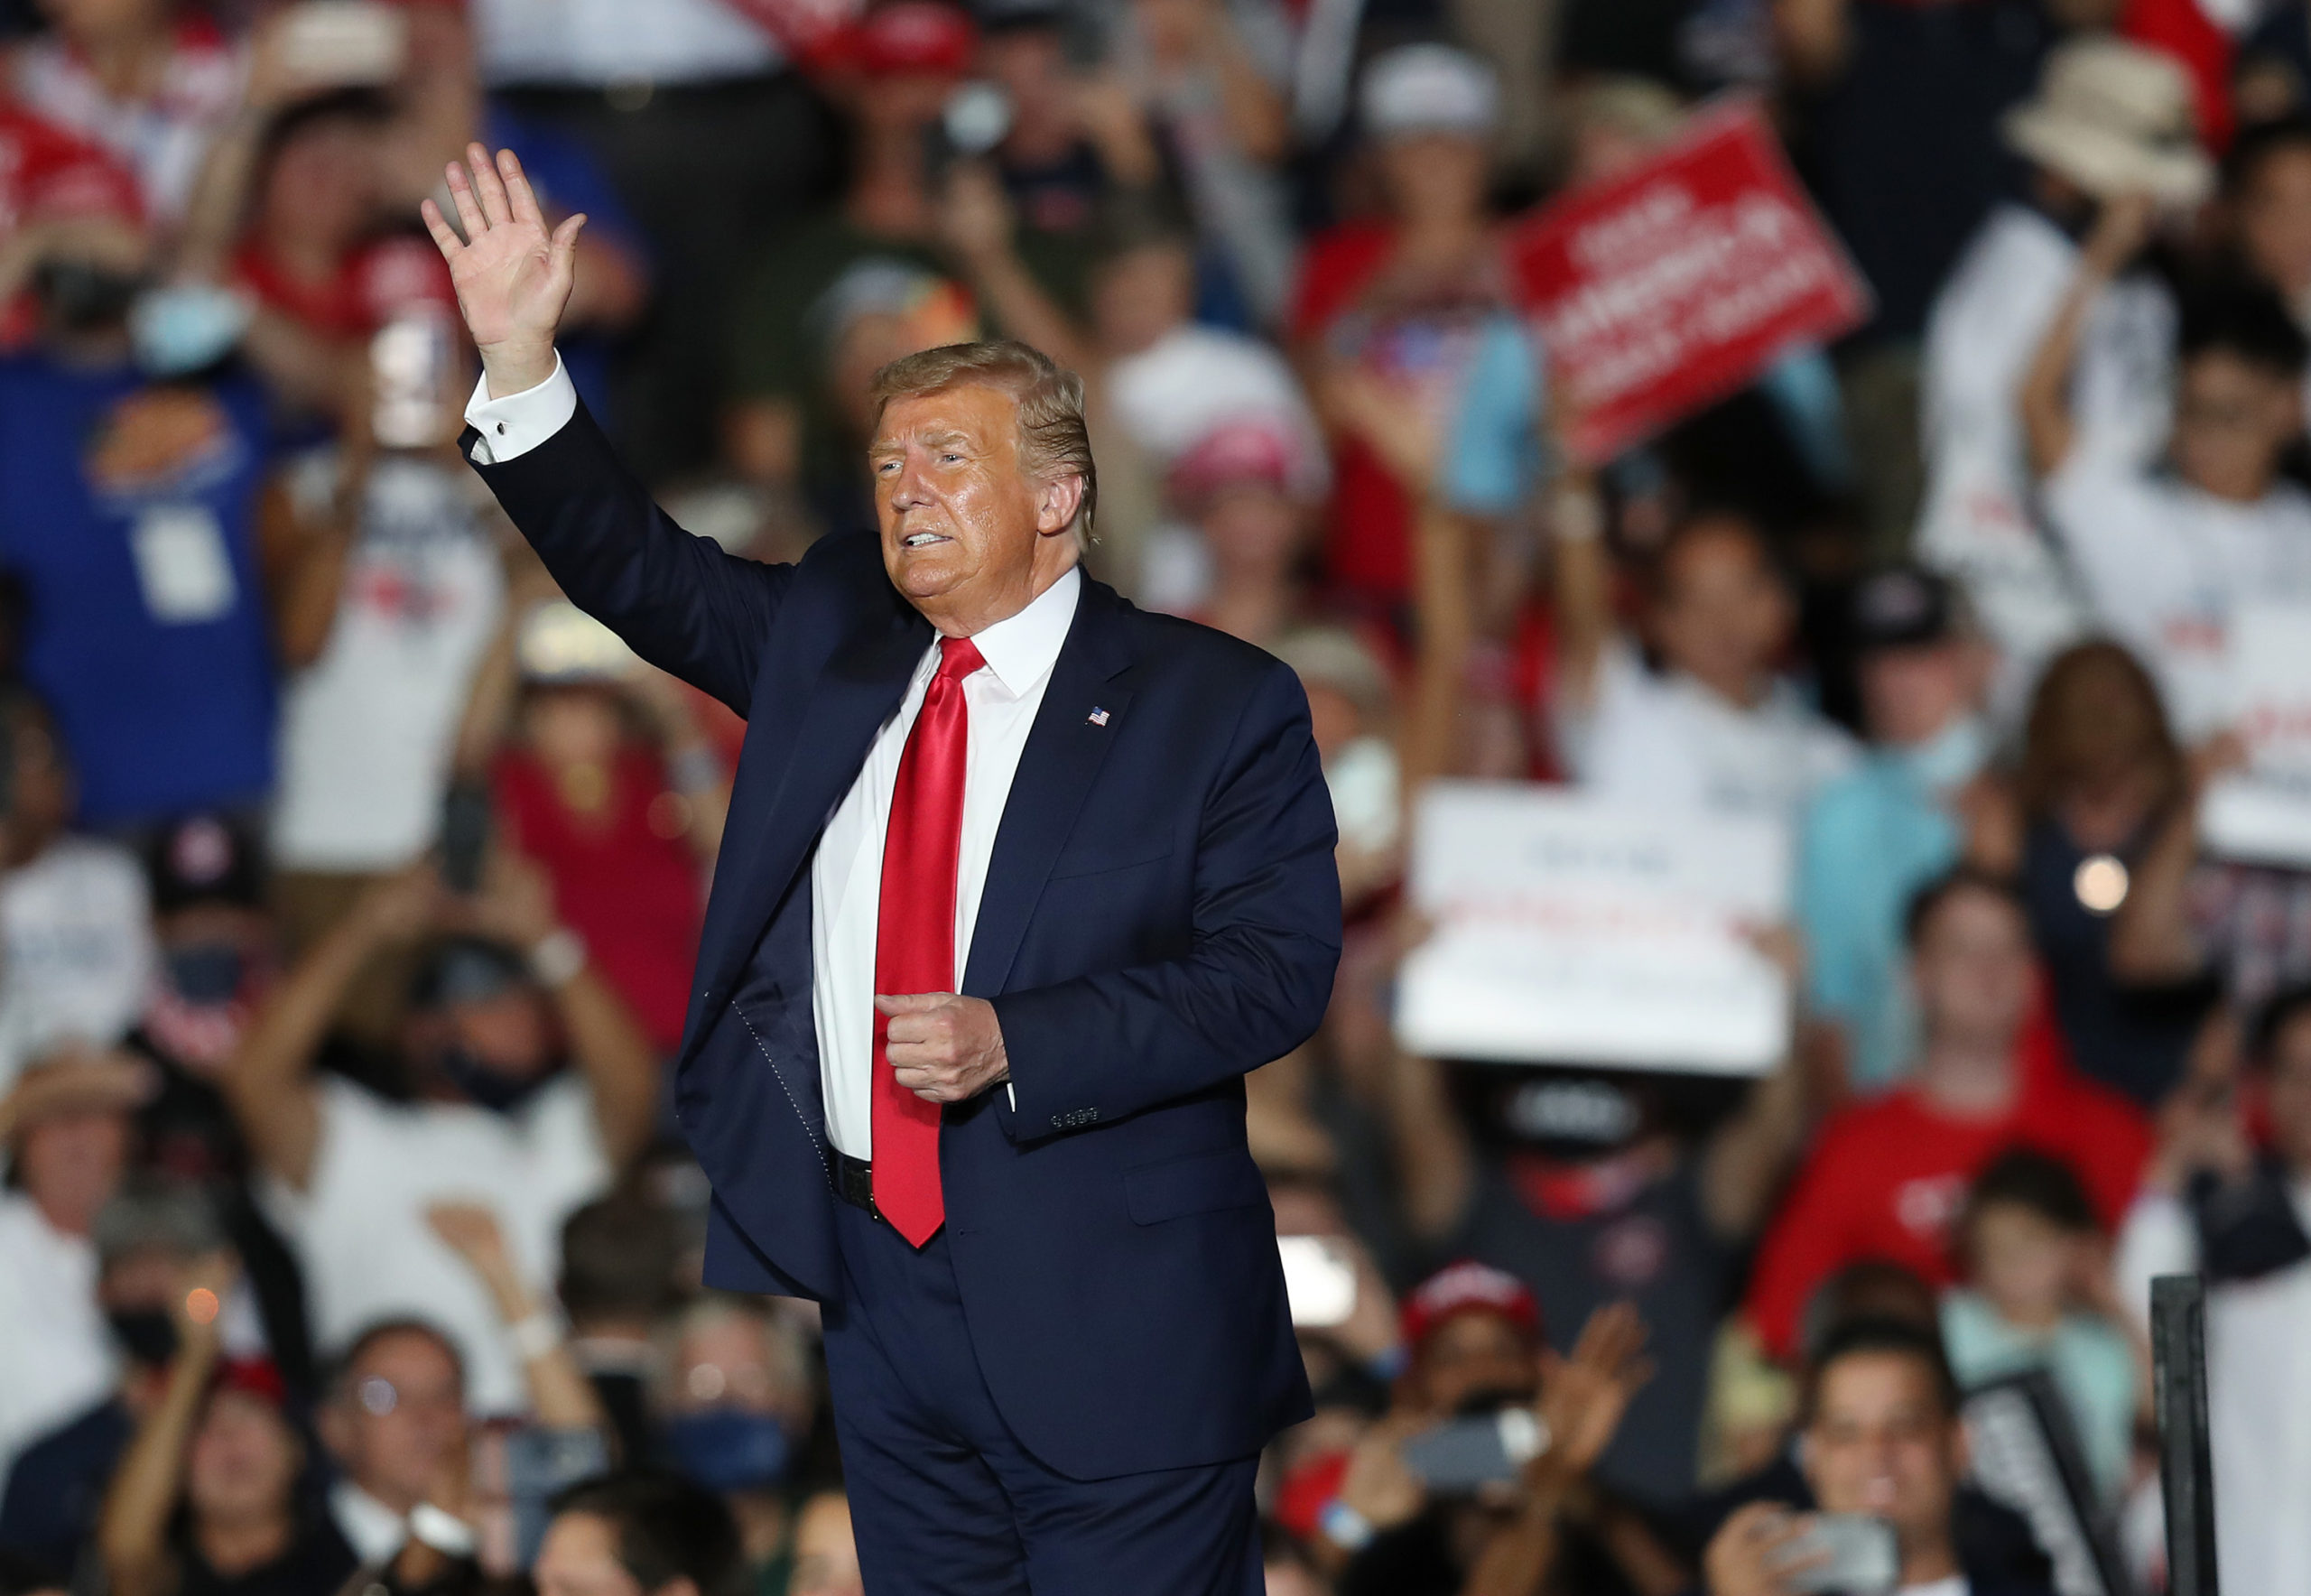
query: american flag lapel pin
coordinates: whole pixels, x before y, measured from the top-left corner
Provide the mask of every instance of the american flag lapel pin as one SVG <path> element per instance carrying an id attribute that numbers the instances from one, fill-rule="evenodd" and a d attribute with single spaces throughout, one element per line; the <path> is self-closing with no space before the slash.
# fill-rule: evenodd
<path id="1" fill-rule="evenodd" d="M 1109 713 L 1105 708 L 1095 706 L 1087 718 L 1087 724 L 1102 728 L 1108 725 L 1109 719 Z"/>

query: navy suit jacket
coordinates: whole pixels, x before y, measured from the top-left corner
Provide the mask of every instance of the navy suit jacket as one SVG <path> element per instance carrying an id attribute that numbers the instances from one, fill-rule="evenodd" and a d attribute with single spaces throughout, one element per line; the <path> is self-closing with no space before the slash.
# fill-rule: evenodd
<path id="1" fill-rule="evenodd" d="M 991 1001 L 1005 1037 L 1012 1082 L 945 1111 L 940 1149 L 950 1250 L 978 1358 L 1000 1412 L 1025 1445 L 1058 1471 L 1084 1480 L 1242 1458 L 1312 1409 L 1289 1317 L 1267 1190 L 1247 1148 L 1242 1076 L 1310 1036 L 1327 1005 L 1341 943 L 1334 823 L 1301 686 L 1287 666 L 1212 629 L 1141 611 L 1088 579 L 1010 788 L 970 945 L 963 992 Z M 791 567 L 738 559 L 675 526 L 625 470 L 582 407 L 563 430 L 529 453 L 478 469 L 569 596 L 650 662 L 719 699 L 749 722 L 708 910 L 675 1085 L 679 1120 L 713 1187 L 706 1277 L 719 1286 L 841 1303 L 812 994 L 810 858 L 933 633 L 888 582 L 873 535 L 832 535 Z"/>

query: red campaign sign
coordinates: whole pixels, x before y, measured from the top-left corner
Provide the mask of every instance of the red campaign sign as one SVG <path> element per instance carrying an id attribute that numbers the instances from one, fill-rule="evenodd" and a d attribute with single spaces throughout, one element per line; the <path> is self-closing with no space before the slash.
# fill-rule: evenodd
<path id="1" fill-rule="evenodd" d="M 1870 294 L 1846 254 L 1800 189 L 1756 102 L 1740 98 L 1699 113 L 1678 138 L 1645 165 L 1560 197 L 1517 231 L 1510 246 L 1518 295 L 1545 350 L 1552 384 L 1560 384 L 1575 418 L 1564 444 L 1582 459 L 1602 461 L 1684 415 L 1745 385 L 1795 343 L 1831 339 L 1861 324 L 1871 312 Z"/>

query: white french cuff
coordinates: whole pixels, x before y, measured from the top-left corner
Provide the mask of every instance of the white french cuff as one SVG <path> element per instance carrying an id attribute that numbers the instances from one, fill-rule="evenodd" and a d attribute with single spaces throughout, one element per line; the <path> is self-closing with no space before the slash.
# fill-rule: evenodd
<path id="1" fill-rule="evenodd" d="M 464 413 L 466 422 L 479 436 L 471 452 L 476 464 L 503 464 L 542 445 L 570 422 L 577 408 L 578 395 L 557 348 L 553 373 L 545 381 L 518 393 L 494 398 L 488 394 L 487 374 L 478 381 Z"/>

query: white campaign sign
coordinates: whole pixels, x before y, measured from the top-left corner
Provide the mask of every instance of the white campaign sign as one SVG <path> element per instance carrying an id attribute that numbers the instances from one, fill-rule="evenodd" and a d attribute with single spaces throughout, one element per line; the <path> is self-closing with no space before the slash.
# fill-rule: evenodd
<path id="1" fill-rule="evenodd" d="M 1398 982 L 1396 1031 L 1404 1046 L 1431 1056 L 1509 1062 L 1557 1062 L 1740 1075 L 1765 1073 L 1788 1048 L 1790 993 L 1781 970 L 1744 940 L 1743 926 L 1779 924 L 1787 915 L 1789 841 L 1784 828 L 1773 821 L 1608 803 L 1566 789 L 1517 784 L 1437 782 L 1419 805 L 1411 853 L 1410 887 L 1415 905 L 1434 926 L 1434 935 L 1406 958 Z"/>
<path id="2" fill-rule="evenodd" d="M 2249 603 L 2233 615 L 2228 631 L 2229 670 L 2236 713 L 2233 725 L 2249 747 L 2249 769 L 2214 783 L 2204 796 L 2201 815 L 2202 840 L 2209 851 L 2227 858 L 2291 867 L 2311 867 L 2311 602 Z"/>

